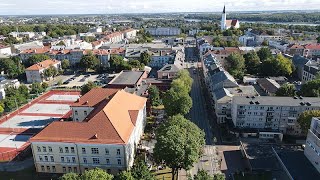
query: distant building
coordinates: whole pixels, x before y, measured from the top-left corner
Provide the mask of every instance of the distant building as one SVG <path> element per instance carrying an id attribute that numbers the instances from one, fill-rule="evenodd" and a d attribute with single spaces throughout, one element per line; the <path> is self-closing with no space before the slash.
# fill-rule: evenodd
<path id="1" fill-rule="evenodd" d="M 181 34 L 181 30 L 179 28 L 169 27 L 160 27 L 156 28 L 146 28 L 146 32 L 148 32 L 153 36 L 176 36 Z"/>
<path id="2" fill-rule="evenodd" d="M 226 16 L 225 5 L 222 13 L 221 26 L 221 30 L 226 30 L 232 28 L 236 28 L 236 29 L 240 27 L 240 23 L 237 19 L 229 20 L 226 19 Z"/>
<path id="3" fill-rule="evenodd" d="M 141 85 L 142 82 L 144 78 L 147 78 L 147 75 L 145 71 L 135 71 L 123 70 L 112 80 L 108 83 L 108 88 L 117 88 L 122 89 L 127 87 L 132 88 L 136 88 Z"/>
<path id="4" fill-rule="evenodd" d="M 275 94 L 280 87 L 280 83 L 279 85 L 275 80 L 267 78 L 261 78 L 257 80 L 257 84 L 262 88 L 262 90 L 270 96 L 276 95 Z"/>
<path id="5" fill-rule="evenodd" d="M 4 77 L 0 77 L 0 100 L 3 99 L 5 99 L 6 95 L 5 90 L 6 87 L 8 86 L 12 87 L 17 88 L 20 86 L 20 83 L 18 79 L 5 79 Z"/>
<path id="6" fill-rule="evenodd" d="M 292 61 L 294 65 L 299 79 L 302 80 L 303 78 L 304 69 L 304 65 L 305 65 L 310 61 L 312 60 L 305 58 L 302 56 L 298 55 L 294 55 L 292 59 Z"/>
<path id="7" fill-rule="evenodd" d="M 9 46 L 7 46 L 0 44 L 0 55 L 11 55 L 12 54 L 11 47 Z"/>
<path id="8" fill-rule="evenodd" d="M 92 27 L 94 28 L 90 28 L 89 32 L 94 33 L 102 33 L 103 30 L 102 27 Z"/>
<path id="9" fill-rule="evenodd" d="M 51 66 L 52 66 L 58 69 L 58 70 L 61 69 L 61 61 L 56 60 L 52 59 L 48 59 L 33 65 L 29 67 L 25 70 L 26 72 L 27 82 L 30 83 L 39 82 L 43 82 L 44 77 L 43 72 Z"/>
<path id="10" fill-rule="evenodd" d="M 320 164 L 319 166 L 320 160 L 320 122 L 319 118 L 312 118 L 310 128 L 308 131 L 304 152 L 305 155 L 312 164 L 317 170 L 320 174 Z"/>
<path id="11" fill-rule="evenodd" d="M 175 64 L 168 64 L 164 66 L 164 67 L 157 71 L 158 80 L 159 79 L 172 79 L 176 77 L 178 72 L 183 69 L 182 63 L 178 62 L 173 63 Z"/>
<path id="12" fill-rule="evenodd" d="M 311 80 L 315 79 L 316 76 L 320 70 L 319 67 L 320 69 L 320 63 L 318 61 L 314 61 L 312 60 L 310 61 L 309 61 L 304 65 L 302 77 L 302 82 L 305 83 Z"/>
<path id="13" fill-rule="evenodd" d="M 30 139 L 32 151 L 34 159 L 36 171 L 40 173 L 66 173 L 71 172 L 80 174 L 87 170 L 99 167 L 112 174 L 117 174 L 119 171 L 128 170 L 133 166 L 135 153 L 146 124 L 146 103 L 147 99 L 139 96 L 128 93 L 123 90 L 103 88 L 94 88 L 82 97 L 75 103 L 71 106 L 73 121 L 57 121 L 50 124 L 35 136 Z"/>
<path id="14" fill-rule="evenodd" d="M 130 29 L 132 28 L 128 29 L 127 29 L 123 31 L 124 35 L 124 38 L 130 39 L 135 38 L 137 34 L 137 30 L 135 29 Z"/>

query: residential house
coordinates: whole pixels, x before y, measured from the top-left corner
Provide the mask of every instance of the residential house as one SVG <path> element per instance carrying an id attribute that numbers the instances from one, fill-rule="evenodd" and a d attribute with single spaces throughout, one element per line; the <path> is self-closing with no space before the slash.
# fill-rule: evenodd
<path id="1" fill-rule="evenodd" d="M 30 83 L 39 82 L 43 82 L 44 75 L 43 74 L 45 70 L 52 66 L 58 69 L 58 70 L 61 69 L 61 61 L 56 60 L 52 59 L 49 59 L 35 64 L 29 67 L 25 70 L 26 72 L 27 82 Z"/>
<path id="2" fill-rule="evenodd" d="M 257 80 L 257 83 L 261 88 L 264 92 L 270 96 L 276 95 L 275 94 L 280 87 L 280 83 L 279 85 L 275 80 L 267 78 L 261 78 Z"/>
<path id="3" fill-rule="evenodd" d="M 298 78 L 301 80 L 303 79 L 303 76 L 304 66 L 310 61 L 312 60 L 305 58 L 302 56 L 298 55 L 294 55 L 292 59 L 292 61 L 295 67 L 297 74 Z"/>

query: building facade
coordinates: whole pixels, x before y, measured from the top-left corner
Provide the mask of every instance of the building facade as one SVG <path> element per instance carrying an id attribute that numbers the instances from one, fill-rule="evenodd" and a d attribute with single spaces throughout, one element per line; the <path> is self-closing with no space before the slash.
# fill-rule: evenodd
<path id="1" fill-rule="evenodd" d="M 147 33 L 148 32 L 153 36 L 176 36 L 181 34 L 181 30 L 179 28 L 169 27 L 161 27 L 157 28 L 146 28 Z"/>
<path id="2" fill-rule="evenodd" d="M 58 70 L 62 69 L 61 68 L 61 61 L 56 60 L 52 59 L 48 59 L 50 60 L 46 60 L 33 65 L 29 67 L 25 70 L 26 74 L 27 80 L 28 83 L 41 82 L 43 82 L 44 76 L 43 74 L 45 70 L 49 68 L 51 66 L 55 67 Z"/>
<path id="3" fill-rule="evenodd" d="M 84 113 L 85 108 L 79 109 L 79 107 L 85 107 L 91 105 L 94 109 L 89 113 L 86 118 L 81 120 L 80 119 L 69 122 L 54 122 L 49 125 L 34 137 L 30 139 L 36 171 L 40 173 L 66 173 L 70 172 L 79 173 L 83 173 L 84 171 L 99 167 L 105 170 L 109 173 L 116 174 L 123 170 L 128 170 L 133 164 L 135 151 L 142 135 L 146 122 L 146 99 L 126 92 L 122 90 L 97 88 L 92 90 L 80 98 L 72 107 L 74 114 L 77 109 L 80 113 Z M 73 119 L 79 116 L 73 115 Z"/>
<path id="4" fill-rule="evenodd" d="M 308 131 L 304 152 L 305 155 L 312 164 L 317 170 L 320 174 L 320 133 L 320 122 L 319 118 L 312 118 L 310 128 Z"/>

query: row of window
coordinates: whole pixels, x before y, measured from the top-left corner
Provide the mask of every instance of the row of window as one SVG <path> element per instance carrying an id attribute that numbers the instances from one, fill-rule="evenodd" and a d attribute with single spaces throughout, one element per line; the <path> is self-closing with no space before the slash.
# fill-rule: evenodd
<path id="1" fill-rule="evenodd" d="M 63 147 L 65 148 L 59 147 L 59 152 L 62 153 L 70 153 L 74 154 L 75 152 L 75 148 L 73 147 Z M 37 150 L 38 152 L 52 152 L 52 147 L 50 146 L 48 147 L 48 151 L 47 151 L 47 147 L 46 146 L 42 146 L 42 148 L 39 146 L 37 146 Z M 91 148 L 91 154 L 99 154 L 99 148 Z M 82 148 L 82 154 L 86 154 L 87 152 L 86 148 Z M 108 155 L 110 154 L 109 149 L 105 148 L 105 154 Z M 117 155 L 121 155 L 121 153 L 120 149 L 117 149 L 116 154 Z"/>
<path id="2" fill-rule="evenodd" d="M 318 156 L 320 156 L 320 152 L 313 146 L 311 142 L 307 140 L 308 141 L 306 141 L 309 146 L 315 151 Z"/>
<path id="3" fill-rule="evenodd" d="M 78 116 L 78 112 L 79 111 L 75 110 L 75 115 Z M 87 116 L 88 115 L 87 111 L 84 111 L 84 115 Z"/>
<path id="4" fill-rule="evenodd" d="M 50 158 L 50 162 L 54 162 L 54 157 L 52 156 L 39 156 L 39 160 L 42 161 L 49 162 L 49 158 Z"/>
<path id="5" fill-rule="evenodd" d="M 73 162 L 71 163 L 76 163 L 76 157 L 61 157 L 61 162 L 65 162 L 69 163 Z"/>
<path id="6" fill-rule="evenodd" d="M 77 167 L 72 167 L 74 168 L 70 167 L 62 167 L 63 173 L 67 173 L 67 169 L 68 169 L 68 173 L 74 172 L 72 173 L 78 173 Z M 87 168 L 86 169 L 87 171 Z M 73 171 L 72 172 L 72 170 L 73 170 Z"/>
<path id="7" fill-rule="evenodd" d="M 46 169 L 45 166 L 42 165 L 41 168 L 41 172 L 45 172 L 54 173 L 56 172 L 56 167 L 54 166 L 46 166 Z"/>
<path id="8" fill-rule="evenodd" d="M 280 110 L 287 111 L 285 110 L 296 111 L 300 110 L 300 107 L 284 107 L 286 106 L 280 107 L 271 107 L 263 106 L 259 106 L 252 104 L 254 105 L 245 106 L 241 105 L 240 104 L 239 109 L 244 110 L 242 109 L 255 110 L 268 110 L 266 111 Z M 305 110 L 315 110 L 319 108 L 314 108 L 306 107 Z"/>
<path id="9" fill-rule="evenodd" d="M 93 164 L 101 164 L 100 158 L 98 157 L 93 157 L 92 160 Z M 83 163 L 86 164 L 88 163 L 88 161 L 86 157 L 83 157 Z M 122 165 L 122 163 L 121 159 L 117 159 L 117 163 L 118 165 Z M 108 157 L 106 160 L 106 164 L 109 165 L 110 165 L 110 160 Z"/>

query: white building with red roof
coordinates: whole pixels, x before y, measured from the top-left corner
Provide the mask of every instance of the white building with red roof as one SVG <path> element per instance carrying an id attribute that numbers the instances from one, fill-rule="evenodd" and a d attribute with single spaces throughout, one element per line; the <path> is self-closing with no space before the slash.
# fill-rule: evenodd
<path id="1" fill-rule="evenodd" d="M 133 164 L 135 151 L 143 132 L 146 122 L 146 103 L 147 99 L 118 89 L 95 88 L 83 96 L 75 103 L 71 106 L 73 113 L 73 121 L 64 122 L 58 121 L 51 123 L 39 133 L 30 139 L 36 171 L 42 173 L 65 173 L 69 172 L 82 173 L 86 170 L 99 167 L 106 170 L 110 173 L 115 174 L 123 170 L 128 170 Z"/>
<path id="2" fill-rule="evenodd" d="M 228 20 L 227 21 L 226 16 L 225 5 L 222 13 L 221 28 L 221 30 L 226 30 L 231 28 L 235 28 L 236 29 L 240 27 L 240 21 L 236 19 Z"/>
<path id="3" fill-rule="evenodd" d="M 58 69 L 58 70 L 61 69 L 61 61 L 60 61 L 53 59 L 49 59 L 35 64 L 29 67 L 25 70 L 26 74 L 27 80 L 28 83 L 41 82 L 43 82 L 44 77 L 43 74 L 45 70 L 52 66 Z"/>

